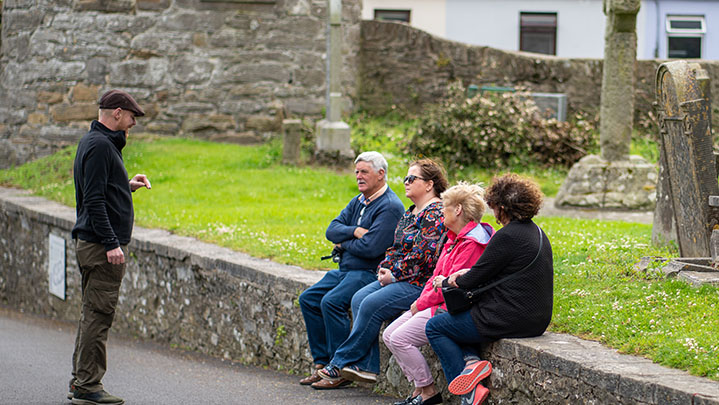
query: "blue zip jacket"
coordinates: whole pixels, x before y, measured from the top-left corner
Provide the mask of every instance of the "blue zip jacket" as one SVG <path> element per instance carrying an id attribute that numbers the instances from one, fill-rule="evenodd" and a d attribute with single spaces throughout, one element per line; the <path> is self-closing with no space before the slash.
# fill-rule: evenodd
<path id="1" fill-rule="evenodd" d="M 365 207 L 364 203 L 359 201 L 359 195 L 352 199 L 336 218 L 331 222 L 326 232 L 326 238 L 335 244 L 339 243 L 344 250 L 339 266 L 340 270 L 367 270 L 376 271 L 378 265 L 393 242 L 394 231 L 404 212 L 404 207 L 401 201 L 393 191 L 388 187 L 384 194 Z M 358 226 L 369 230 L 361 239 L 354 238 L 354 231 Z M 363 206 L 366 209 L 362 212 Z"/>

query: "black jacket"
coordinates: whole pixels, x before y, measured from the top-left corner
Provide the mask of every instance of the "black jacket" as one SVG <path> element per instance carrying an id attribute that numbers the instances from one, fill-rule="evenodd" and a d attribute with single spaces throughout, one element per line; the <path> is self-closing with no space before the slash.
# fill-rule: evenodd
<path id="1" fill-rule="evenodd" d="M 76 223 L 72 230 L 72 237 L 95 243 L 103 244 L 108 251 L 130 242 L 134 218 L 133 205 L 128 177 L 121 152 L 126 142 L 126 135 L 124 131 L 112 131 L 96 120 L 91 123 L 91 129 L 79 142 L 74 164 L 74 177 L 76 200 Z"/>
<path id="2" fill-rule="evenodd" d="M 546 235 L 542 232 L 543 244 L 539 257 L 533 266 L 514 278 L 481 293 L 479 300 L 470 311 L 479 335 L 491 339 L 538 336 L 542 334 L 550 323 L 553 304 L 553 262 L 551 245 Z M 471 270 L 456 280 L 458 286 L 465 289 L 473 289 L 493 282 L 521 270 L 533 260 L 537 254 L 539 245 L 539 234 L 537 226 L 530 220 L 524 221 L 512 221 L 494 234 L 481 256 Z"/>

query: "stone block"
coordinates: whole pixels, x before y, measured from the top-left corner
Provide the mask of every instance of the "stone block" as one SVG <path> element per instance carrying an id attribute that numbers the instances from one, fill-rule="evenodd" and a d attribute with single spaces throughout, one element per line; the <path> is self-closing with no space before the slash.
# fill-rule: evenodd
<path id="1" fill-rule="evenodd" d="M 110 80 L 110 84 L 114 86 L 141 87 L 153 88 L 162 85 L 167 77 L 168 63 L 167 59 L 152 58 L 152 59 L 140 61 L 134 60 L 111 64 L 109 74 Z"/>
<path id="2" fill-rule="evenodd" d="M 36 9 L 32 10 L 6 10 L 2 15 L 2 26 L 3 32 L 17 32 L 37 29 L 41 24 L 45 14 L 43 10 Z"/>
<path id="3" fill-rule="evenodd" d="M 140 52 L 144 55 L 148 55 L 160 57 L 165 57 L 187 51 L 191 48 L 193 34 L 191 32 L 169 33 L 164 33 L 161 37 L 155 32 L 140 34 L 134 37 L 130 45 L 134 52 Z"/>
<path id="4" fill-rule="evenodd" d="M 50 112 L 54 121 L 59 122 L 75 121 L 96 119 L 98 115 L 98 105 L 94 103 L 77 103 L 75 104 L 58 104 L 51 107 Z"/>
<path id="5" fill-rule="evenodd" d="M 168 134 L 175 135 L 179 133 L 180 127 L 179 123 L 175 122 L 165 121 L 160 121 L 154 120 L 147 124 L 145 128 L 148 132 Z"/>
<path id="6" fill-rule="evenodd" d="M 219 30 L 224 24 L 225 13 L 215 12 L 181 12 L 171 14 L 164 17 L 157 22 L 156 28 L 162 31 L 197 32 L 213 32 Z"/>
<path id="7" fill-rule="evenodd" d="M 260 63 L 256 64 L 250 64 L 234 65 L 228 68 L 225 72 L 221 73 L 221 81 L 227 83 L 254 83 L 266 81 L 285 83 L 290 79 L 290 74 L 287 68 L 283 65 L 272 63 Z"/>
<path id="8" fill-rule="evenodd" d="M 101 57 L 94 57 L 87 61 L 86 73 L 88 82 L 94 84 L 104 84 L 105 80 L 105 76 L 108 71 L 108 59 Z"/>
<path id="9" fill-rule="evenodd" d="M 138 10 L 142 10 L 157 11 L 167 9 L 170 5 L 170 0 L 136 0 L 136 6 Z"/>
<path id="10" fill-rule="evenodd" d="M 282 127 L 282 121 L 281 117 L 274 116 L 260 115 L 254 115 L 247 118 L 245 122 L 245 128 L 249 130 L 255 130 L 261 132 L 274 132 L 279 131 Z"/>
<path id="11" fill-rule="evenodd" d="M 99 99 L 99 94 L 98 94 L 100 87 L 95 85 L 87 85 L 83 83 L 79 83 L 71 89 L 70 99 L 75 102 L 97 102 Z"/>
<path id="12" fill-rule="evenodd" d="M 37 103 L 54 104 L 59 103 L 63 101 L 63 94 L 58 92 L 42 91 L 37 92 Z"/>
<path id="13" fill-rule="evenodd" d="M 28 114 L 27 123 L 31 125 L 43 125 L 47 123 L 49 119 L 47 115 L 43 113 L 34 112 L 36 113 L 32 113 Z"/>
<path id="14" fill-rule="evenodd" d="M 75 0 L 74 8 L 78 11 L 89 11 L 112 12 L 130 12 L 134 11 L 135 4 L 135 0 Z"/>
<path id="15" fill-rule="evenodd" d="M 225 132 L 234 129 L 236 126 L 235 120 L 232 116 L 219 114 L 206 115 L 202 114 L 191 114 L 185 118 L 182 124 L 182 131 L 186 133 L 218 132 Z"/>
<path id="16" fill-rule="evenodd" d="M 215 68 L 215 64 L 205 58 L 196 57 L 187 55 L 179 58 L 171 64 L 170 73 L 177 83 L 187 84 L 198 84 L 209 81 Z"/>

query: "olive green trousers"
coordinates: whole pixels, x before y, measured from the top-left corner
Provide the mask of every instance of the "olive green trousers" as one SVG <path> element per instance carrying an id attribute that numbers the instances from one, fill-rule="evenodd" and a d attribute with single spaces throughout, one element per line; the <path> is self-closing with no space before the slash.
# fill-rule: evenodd
<path id="1" fill-rule="evenodd" d="M 102 244 L 92 243 L 77 239 L 76 244 L 76 253 L 78 265 L 82 278 L 82 307 L 73 356 L 72 384 L 79 393 L 103 391 L 102 379 L 107 368 L 106 346 L 109 330 L 113 322 L 121 284 L 125 270 L 125 264 L 115 265 L 108 262 L 105 249 Z M 127 246 L 121 246 L 123 252 L 127 258 Z"/>

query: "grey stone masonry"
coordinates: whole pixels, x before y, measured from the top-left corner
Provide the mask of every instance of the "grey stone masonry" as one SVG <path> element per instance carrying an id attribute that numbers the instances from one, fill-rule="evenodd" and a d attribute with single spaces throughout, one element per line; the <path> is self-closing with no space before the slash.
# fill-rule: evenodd
<path id="1" fill-rule="evenodd" d="M 327 0 L 264 0 L 242 1 L 182 0 L 53 0 L 7 1 L 2 2 L 2 33 L 0 44 L 0 169 L 15 165 L 52 153 L 62 147 L 75 144 L 97 113 L 96 103 L 102 93 L 111 88 L 120 88 L 132 94 L 147 113 L 132 131 L 169 135 L 193 136 L 218 141 L 244 143 L 261 141 L 281 131 L 281 122 L 287 115 L 319 119 L 325 105 L 325 72 Z M 338 78 L 348 108 L 354 92 L 359 39 L 360 0 L 344 0 L 342 16 L 345 55 L 339 67 Z M 82 98 L 75 97 L 78 87 L 84 89 Z"/>
<path id="2" fill-rule="evenodd" d="M 160 230 L 136 228 L 129 250 L 129 259 L 113 330 L 128 335 L 232 360 L 303 374 L 310 370 L 311 362 L 304 325 L 297 301 L 300 292 L 321 278 L 322 273 L 275 263 Z M 494 370 L 488 382 L 491 393 L 488 404 L 719 404 L 719 382 L 692 376 L 685 372 L 656 365 L 646 359 L 620 354 L 597 343 L 562 334 L 547 333 L 538 338 L 501 340 L 486 347 L 483 355 L 493 363 Z M 0 305 L 68 321 L 78 320 L 80 300 L 80 282 L 70 230 L 74 222 L 74 210 L 15 189 L 0 188 Z M 67 299 L 63 301 L 48 292 L 48 234 L 66 239 Z M 377 388 L 402 398 L 412 389 L 382 344 L 382 370 Z M 429 347 L 423 347 L 440 388 L 446 386 L 438 360 Z M 458 404 L 458 397 L 452 397 L 448 403 Z"/>

